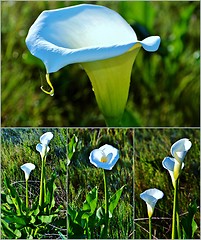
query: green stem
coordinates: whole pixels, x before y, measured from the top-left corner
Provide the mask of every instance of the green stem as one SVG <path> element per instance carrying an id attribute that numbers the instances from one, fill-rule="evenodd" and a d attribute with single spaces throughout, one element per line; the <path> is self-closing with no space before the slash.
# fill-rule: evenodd
<path id="1" fill-rule="evenodd" d="M 176 211 L 177 225 L 177 231 L 178 239 L 181 239 L 180 222 L 179 213 L 179 206 L 178 197 L 179 183 L 179 178 L 177 181 L 177 192 L 176 199 L 177 197 L 176 204 Z"/>
<path id="2" fill-rule="evenodd" d="M 28 180 L 26 180 L 26 211 L 28 211 Z"/>
<path id="3" fill-rule="evenodd" d="M 176 223 L 177 207 L 177 202 L 178 186 L 178 178 L 175 182 L 174 195 L 173 209 L 172 224 L 172 239 L 176 239 L 177 238 L 176 233 Z"/>
<path id="4" fill-rule="evenodd" d="M 40 189 L 39 202 L 39 206 L 42 206 L 44 202 L 44 182 L 43 184 L 44 176 L 44 159 L 42 159 L 41 174 Z"/>
<path id="5" fill-rule="evenodd" d="M 108 204 L 108 193 L 107 182 L 107 178 L 105 170 L 103 169 L 104 184 L 105 200 L 105 227 L 104 236 L 105 234 L 104 238 L 107 239 L 108 225 L 109 221 L 109 217 Z"/>
<path id="6" fill-rule="evenodd" d="M 149 239 L 152 239 L 152 219 L 153 218 L 149 217 Z"/>

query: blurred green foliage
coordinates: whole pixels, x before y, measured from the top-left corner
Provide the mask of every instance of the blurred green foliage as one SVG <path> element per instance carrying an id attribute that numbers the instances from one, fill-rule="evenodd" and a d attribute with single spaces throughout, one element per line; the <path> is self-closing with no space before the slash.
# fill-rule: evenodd
<path id="1" fill-rule="evenodd" d="M 135 148 L 134 163 L 135 168 L 134 172 L 135 186 L 134 184 L 135 194 L 135 239 L 143 239 L 148 238 L 148 221 L 147 208 L 145 202 L 140 197 L 140 193 L 150 188 L 158 188 L 164 192 L 164 198 L 158 201 L 154 211 L 152 223 L 153 225 L 153 232 L 157 239 L 171 239 L 171 229 L 173 205 L 173 196 L 174 192 L 170 176 L 167 170 L 162 167 L 162 162 L 164 158 L 168 156 L 172 157 L 170 151 L 171 145 L 178 140 L 182 138 L 188 138 L 192 142 L 192 146 L 184 160 L 185 167 L 183 169 L 180 177 L 179 198 L 179 208 L 180 220 L 184 219 L 187 215 L 188 211 L 188 205 L 195 201 L 200 208 L 200 129 L 178 129 L 135 129 L 134 144 Z M 200 239 L 200 212 L 198 208 L 195 220 L 199 227 L 199 228 L 195 233 L 194 239 Z"/>
<path id="2" fill-rule="evenodd" d="M 153 54 L 141 50 L 137 57 L 133 68 L 130 92 L 124 119 L 124 126 L 199 126 L 200 120 L 199 114 L 200 104 L 200 85 L 199 81 L 200 71 L 200 1 L 191 2 L 157 1 L 150 2 L 106 1 L 91 2 L 94 4 L 105 5 L 117 11 L 129 22 L 136 32 L 139 40 L 151 35 L 158 35 L 162 38 L 159 50 Z M 55 88 L 55 96 L 51 97 L 43 93 L 40 89 L 41 84 L 45 85 L 45 67 L 41 61 L 30 54 L 25 44 L 25 39 L 30 27 L 38 16 L 43 10 L 60 8 L 85 2 L 79 1 L 3 1 L 1 8 L 2 23 L 1 27 L 2 39 L 2 92 L 1 96 L 2 106 L 2 126 L 105 126 L 104 120 L 97 106 L 90 82 L 85 72 L 80 68 L 79 64 L 69 65 L 50 76 Z"/>

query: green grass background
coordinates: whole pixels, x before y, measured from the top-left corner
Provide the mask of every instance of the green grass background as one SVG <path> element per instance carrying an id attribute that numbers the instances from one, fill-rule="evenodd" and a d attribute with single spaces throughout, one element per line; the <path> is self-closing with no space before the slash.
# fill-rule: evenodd
<path id="1" fill-rule="evenodd" d="M 136 59 L 133 69 L 128 102 L 124 118 L 124 125 L 129 127 L 134 126 L 199 126 L 200 120 L 199 112 L 200 102 L 200 76 L 200 1 L 155 1 L 151 2 L 105 1 L 84 2 L 76 1 L 2 1 L 1 5 L 2 73 L 1 101 L 2 105 L 2 126 L 54 126 L 58 127 L 65 126 L 105 126 L 104 119 L 97 106 L 90 82 L 85 72 L 80 68 L 79 63 L 67 66 L 50 76 L 55 89 L 55 97 L 50 97 L 40 90 L 41 84 L 45 84 L 45 68 L 42 62 L 30 54 L 25 44 L 25 39 L 30 27 L 38 16 L 43 10 L 59 8 L 82 3 L 91 3 L 107 6 L 121 14 L 135 30 L 139 40 L 151 35 L 158 35 L 162 38 L 159 50 L 153 53 L 148 53 L 141 49 Z"/>

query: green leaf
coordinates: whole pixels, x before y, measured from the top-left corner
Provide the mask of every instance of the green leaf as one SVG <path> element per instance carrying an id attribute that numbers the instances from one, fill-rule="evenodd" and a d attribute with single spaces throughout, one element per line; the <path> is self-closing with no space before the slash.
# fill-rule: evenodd
<path id="1" fill-rule="evenodd" d="M 108 216 L 111 218 L 114 210 L 116 207 L 118 203 L 122 193 L 123 189 L 125 186 L 125 185 L 123 186 L 118 190 L 116 192 L 109 200 L 109 213 L 112 215 Z"/>
<path id="2" fill-rule="evenodd" d="M 95 187 L 86 195 L 86 199 L 83 205 L 83 209 L 84 211 L 88 211 L 88 213 L 84 213 L 83 216 L 83 218 L 87 218 L 93 214 L 95 212 L 97 204 L 98 196 L 98 191 L 97 187 Z"/>
<path id="3" fill-rule="evenodd" d="M 188 213 L 186 217 L 185 217 L 181 220 L 183 233 L 183 238 L 185 239 L 189 239 L 193 238 L 195 232 L 198 227 L 197 224 L 194 219 L 194 216 L 197 211 L 197 205 L 195 200 L 194 202 L 190 203 L 188 209 Z"/>
<path id="4" fill-rule="evenodd" d="M 76 148 L 78 141 L 77 137 L 74 135 L 73 136 L 69 142 L 68 143 L 67 148 L 68 146 L 68 152 L 67 150 L 68 154 L 68 161 L 67 165 L 69 165 L 71 160 Z"/>
<path id="5" fill-rule="evenodd" d="M 2 235 L 5 235 L 6 238 L 11 239 L 15 239 L 16 237 L 20 238 L 21 236 L 21 235 L 20 231 L 15 232 L 15 231 L 12 230 L 9 226 L 9 225 L 5 220 L 1 219 L 1 227 Z"/>
<path id="6" fill-rule="evenodd" d="M 38 219 L 41 220 L 42 223 L 48 224 L 52 222 L 53 221 L 53 217 L 57 216 L 55 215 L 51 215 L 45 216 L 47 215 L 41 215 L 43 216 L 38 216 Z"/>
<path id="7" fill-rule="evenodd" d="M 5 176 L 5 180 L 4 181 L 5 185 L 10 197 L 10 200 L 8 197 L 7 199 L 11 204 L 11 200 L 13 205 L 14 204 L 15 206 L 17 215 L 21 215 L 22 213 L 22 208 L 25 208 L 25 206 L 23 206 L 23 203 L 17 192 L 13 186 L 11 185 L 10 181 L 7 176 Z"/>

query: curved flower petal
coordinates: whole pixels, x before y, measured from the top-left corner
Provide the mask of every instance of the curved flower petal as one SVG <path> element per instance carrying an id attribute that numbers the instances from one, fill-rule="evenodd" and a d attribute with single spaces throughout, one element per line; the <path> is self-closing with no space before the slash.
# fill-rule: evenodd
<path id="1" fill-rule="evenodd" d="M 35 169 L 35 165 L 31 163 L 27 163 L 23 164 L 20 168 L 24 171 L 25 174 L 25 176 L 26 182 L 29 178 L 29 174 L 30 176 L 31 171 Z"/>
<path id="2" fill-rule="evenodd" d="M 91 4 L 80 4 L 80 5 L 53 10 L 44 11 L 39 16 L 30 29 L 26 39 L 26 43 L 28 48 L 33 55 L 41 59 L 45 65 L 48 73 L 55 72 L 67 65 L 73 63 L 77 63 L 88 62 L 106 59 L 121 55 L 126 52 L 136 44 L 142 45 L 143 48 L 148 51 L 155 51 L 158 49 L 160 42 L 160 37 L 156 36 L 150 37 L 142 41 L 138 41 L 135 33 L 128 23 L 116 12 L 105 7 Z"/>
<path id="3" fill-rule="evenodd" d="M 176 142 L 171 146 L 171 150 L 170 150 L 173 157 L 178 161 L 183 162 L 184 158 L 186 155 L 189 149 L 191 148 L 192 144 L 190 140 L 186 138 L 182 138 L 184 139 L 181 139 Z"/>
<path id="4" fill-rule="evenodd" d="M 155 206 L 158 200 L 162 198 L 164 195 L 162 191 L 155 188 L 147 190 L 140 194 L 140 198 L 144 200 L 146 202 L 147 206 L 148 214 L 149 218 L 152 217 Z"/>
<path id="5" fill-rule="evenodd" d="M 42 160 L 44 158 L 47 153 L 48 153 L 50 149 L 49 146 L 47 146 L 43 144 L 40 143 L 36 145 L 36 150 L 40 153 Z"/>
<path id="6" fill-rule="evenodd" d="M 89 158 L 91 163 L 95 166 L 99 168 L 102 168 L 106 170 L 111 170 L 114 166 L 118 160 L 119 158 L 119 150 L 110 145 L 106 144 L 105 145 L 101 147 L 98 149 L 94 149 L 90 154 Z"/>
<path id="7" fill-rule="evenodd" d="M 162 162 L 162 166 L 166 169 L 167 169 L 171 177 L 173 186 L 175 187 L 175 183 L 179 175 L 180 174 L 174 174 L 175 168 L 175 164 L 178 164 L 178 160 L 177 162 L 175 158 L 167 157 L 165 157 L 163 161 Z M 184 165 L 183 161 L 181 167 L 180 171 L 182 168 L 183 170 Z"/>
<path id="8" fill-rule="evenodd" d="M 47 146 L 52 138 L 53 138 L 53 134 L 51 132 L 47 132 L 45 133 L 40 137 L 40 141 L 43 145 Z"/>

